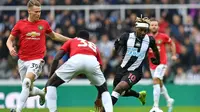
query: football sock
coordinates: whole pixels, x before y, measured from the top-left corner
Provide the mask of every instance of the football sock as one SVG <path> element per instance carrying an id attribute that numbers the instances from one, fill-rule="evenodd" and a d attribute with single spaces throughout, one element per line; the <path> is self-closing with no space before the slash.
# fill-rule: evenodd
<path id="1" fill-rule="evenodd" d="M 114 91 L 112 93 L 112 97 L 111 95 L 113 105 L 115 105 L 115 104 L 117 101 L 120 95 L 118 92 Z"/>
<path id="2" fill-rule="evenodd" d="M 57 110 L 57 92 L 56 87 L 52 86 L 48 86 L 47 89 L 46 98 L 47 106 L 49 110 L 49 112 L 56 112 Z"/>
<path id="3" fill-rule="evenodd" d="M 129 96 L 133 96 L 137 98 L 139 97 L 139 93 L 133 90 L 129 90 L 125 91 L 125 92 L 122 96 L 128 97 Z"/>
<path id="4" fill-rule="evenodd" d="M 158 107 L 159 105 L 159 101 L 161 89 L 159 84 L 157 84 L 153 86 L 154 90 L 153 88 L 154 101 L 154 107 Z"/>
<path id="5" fill-rule="evenodd" d="M 112 104 L 115 105 L 118 99 L 116 97 L 112 96 L 111 95 L 112 100 Z"/>
<path id="6" fill-rule="evenodd" d="M 30 92 L 31 80 L 29 78 L 25 78 L 22 83 L 22 90 L 20 94 L 19 101 L 17 105 L 17 109 L 16 110 L 17 112 L 21 112 L 23 108 L 24 107 Z"/>
<path id="7" fill-rule="evenodd" d="M 42 90 L 36 87 L 34 87 L 33 87 L 31 92 L 30 90 L 30 96 L 37 96 L 35 95 L 44 96 L 45 94 L 46 93 Z"/>
<path id="8" fill-rule="evenodd" d="M 111 97 L 108 91 L 104 92 L 102 94 L 102 103 L 104 107 L 105 111 L 106 112 L 113 112 L 113 107 Z"/>
<path id="9" fill-rule="evenodd" d="M 161 91 L 163 95 L 167 101 L 171 98 L 170 97 L 167 90 L 165 86 L 163 85 L 161 89 Z"/>

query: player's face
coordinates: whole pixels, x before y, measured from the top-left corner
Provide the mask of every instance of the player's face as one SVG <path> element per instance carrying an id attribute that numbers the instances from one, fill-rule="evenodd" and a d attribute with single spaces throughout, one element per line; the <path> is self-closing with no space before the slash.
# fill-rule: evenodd
<path id="1" fill-rule="evenodd" d="M 159 29 L 158 24 L 158 22 L 156 21 L 151 21 L 150 24 L 150 32 L 153 33 L 157 33 L 158 31 L 158 27 Z"/>
<path id="2" fill-rule="evenodd" d="M 30 18 L 34 21 L 36 21 L 40 19 L 41 11 L 41 7 L 35 6 L 32 7 L 28 9 L 28 10 Z"/>
<path id="3" fill-rule="evenodd" d="M 148 29 L 146 28 L 136 28 L 136 33 L 138 37 L 143 37 L 148 33 Z"/>

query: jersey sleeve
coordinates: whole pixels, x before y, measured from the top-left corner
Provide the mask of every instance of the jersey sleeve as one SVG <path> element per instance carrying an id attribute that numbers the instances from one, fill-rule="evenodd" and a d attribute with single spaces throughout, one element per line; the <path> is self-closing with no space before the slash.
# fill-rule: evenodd
<path id="1" fill-rule="evenodd" d="M 124 46 L 126 46 L 127 41 L 129 36 L 129 33 L 124 33 L 120 36 L 121 37 L 117 39 L 114 44 L 115 48 L 115 51 L 119 52 Z"/>
<path id="2" fill-rule="evenodd" d="M 20 27 L 20 22 L 17 22 L 11 31 L 11 35 L 15 36 L 16 37 L 20 34 L 20 30 L 19 25 Z"/>
<path id="3" fill-rule="evenodd" d="M 155 46 L 156 44 L 156 42 L 154 38 L 152 37 L 154 36 L 149 36 L 150 40 L 150 46 L 151 48 Z"/>
<path id="4" fill-rule="evenodd" d="M 72 40 L 73 39 L 69 40 L 62 45 L 60 49 L 60 50 L 64 50 L 65 52 L 69 52 L 70 48 L 70 45 Z"/>
<path id="5" fill-rule="evenodd" d="M 172 43 L 172 39 L 167 35 L 165 35 L 164 38 L 165 43 L 170 44 Z"/>
<path id="6" fill-rule="evenodd" d="M 156 58 L 156 59 L 160 61 L 160 55 L 158 49 L 156 45 L 155 39 L 151 36 L 149 36 L 150 40 L 150 46 L 153 51 Z"/>
<path id="7" fill-rule="evenodd" d="M 97 56 L 96 56 L 98 63 L 99 61 L 99 63 L 101 67 L 103 63 L 102 62 L 100 51 L 97 49 Z"/>
<path id="8" fill-rule="evenodd" d="M 48 22 L 46 20 L 46 34 L 48 34 L 52 32 L 52 30 Z"/>

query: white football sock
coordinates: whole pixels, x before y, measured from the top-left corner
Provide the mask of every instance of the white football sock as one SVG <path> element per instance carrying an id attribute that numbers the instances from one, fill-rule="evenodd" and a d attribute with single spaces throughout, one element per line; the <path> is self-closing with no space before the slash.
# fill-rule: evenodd
<path id="1" fill-rule="evenodd" d="M 161 91 L 163 95 L 167 101 L 171 98 L 170 97 L 167 90 L 165 86 L 163 85 L 161 89 Z"/>
<path id="2" fill-rule="evenodd" d="M 112 96 L 113 96 L 118 99 L 120 95 L 118 92 L 114 91 L 112 92 Z M 122 92 L 122 95 L 126 94 L 125 93 L 125 92 L 126 91 Z"/>
<path id="3" fill-rule="evenodd" d="M 47 106 L 49 110 L 49 112 L 56 112 L 57 110 L 57 91 L 56 87 L 52 86 L 48 86 L 47 89 L 46 98 Z"/>
<path id="4" fill-rule="evenodd" d="M 31 80 L 29 78 L 25 78 L 22 83 L 22 90 L 20 94 L 19 101 L 17 105 L 17 109 L 16 110 L 17 112 L 21 112 L 24 107 L 27 100 L 30 92 Z"/>
<path id="5" fill-rule="evenodd" d="M 161 89 L 159 84 L 157 84 L 153 86 L 154 90 L 153 88 L 154 101 L 154 107 L 158 107 L 159 105 L 159 101 Z"/>
<path id="6" fill-rule="evenodd" d="M 112 101 L 111 97 L 108 91 L 104 92 L 102 94 L 102 103 L 104 107 L 105 111 L 106 112 L 113 112 L 113 108 Z"/>
<path id="7" fill-rule="evenodd" d="M 30 90 L 30 96 L 37 96 L 35 95 L 44 96 L 45 94 L 46 93 L 42 90 L 36 87 L 34 87 L 33 87 L 31 92 Z"/>

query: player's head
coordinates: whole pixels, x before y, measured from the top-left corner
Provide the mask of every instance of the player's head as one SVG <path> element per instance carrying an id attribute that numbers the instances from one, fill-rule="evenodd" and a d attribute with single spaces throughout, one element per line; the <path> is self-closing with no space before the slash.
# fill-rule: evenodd
<path id="1" fill-rule="evenodd" d="M 150 23 L 150 32 L 154 34 L 157 33 L 159 28 L 159 24 L 157 20 L 153 19 L 152 19 Z"/>
<path id="2" fill-rule="evenodd" d="M 39 1 L 37 0 L 29 0 L 27 4 L 28 9 L 29 17 L 32 21 L 36 21 L 40 19 L 41 11 L 41 5 Z"/>
<path id="3" fill-rule="evenodd" d="M 135 25 L 136 31 L 137 38 L 138 37 L 143 37 L 148 33 L 149 29 L 149 24 L 150 20 L 146 17 L 142 18 L 137 17 Z"/>
<path id="4" fill-rule="evenodd" d="M 89 40 L 89 32 L 85 30 L 80 30 L 77 35 L 77 37 L 87 40 Z"/>

